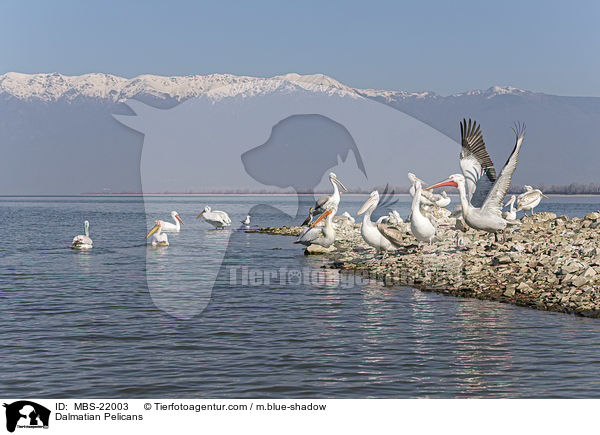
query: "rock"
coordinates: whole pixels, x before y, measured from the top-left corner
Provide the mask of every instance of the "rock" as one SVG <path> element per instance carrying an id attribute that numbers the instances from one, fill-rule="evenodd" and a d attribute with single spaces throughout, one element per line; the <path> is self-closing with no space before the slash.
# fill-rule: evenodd
<path id="1" fill-rule="evenodd" d="M 583 276 L 589 279 L 596 275 L 597 273 L 592 267 L 588 267 L 585 271 L 581 276 Z"/>
<path id="2" fill-rule="evenodd" d="M 524 293 L 526 294 L 531 292 L 532 290 L 532 289 L 527 283 L 523 282 L 521 282 L 516 288 L 519 292 Z"/>
<path id="3" fill-rule="evenodd" d="M 317 255 L 322 254 L 329 253 L 335 250 L 335 248 L 333 245 L 328 248 L 323 247 L 319 245 L 314 244 L 310 244 L 304 251 L 305 255 Z"/>
<path id="4" fill-rule="evenodd" d="M 502 255 L 498 257 L 494 257 L 492 260 L 492 265 L 503 264 L 509 264 L 513 262 L 512 258 L 508 255 Z"/>
<path id="5" fill-rule="evenodd" d="M 515 295 L 516 287 L 514 286 L 509 286 L 503 294 L 505 295 L 503 296 L 511 297 Z"/>
<path id="6" fill-rule="evenodd" d="M 562 266 L 561 271 L 564 274 L 575 273 L 582 269 L 583 265 L 575 261 L 572 261 Z"/>
<path id="7" fill-rule="evenodd" d="M 581 275 L 574 278 L 571 283 L 576 287 L 581 287 L 589 282 L 589 278 L 582 275 Z"/>
<path id="8" fill-rule="evenodd" d="M 585 220 L 596 221 L 600 220 L 600 214 L 597 212 L 592 212 L 585 215 Z"/>

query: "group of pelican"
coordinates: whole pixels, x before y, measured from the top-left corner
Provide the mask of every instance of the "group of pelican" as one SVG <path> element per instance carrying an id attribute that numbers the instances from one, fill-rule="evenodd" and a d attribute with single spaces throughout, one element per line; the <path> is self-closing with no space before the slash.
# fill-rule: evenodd
<path id="1" fill-rule="evenodd" d="M 151 246 L 169 246 L 168 237 L 166 233 L 171 232 L 179 232 L 181 229 L 181 225 L 185 225 L 177 211 L 171 211 L 172 222 L 161 220 L 155 220 L 155 224 L 144 239 L 148 239 L 152 235 Z M 212 225 L 218 230 L 231 225 L 231 220 L 228 214 L 223 211 L 213 211 L 207 205 L 197 218 L 203 217 L 206 222 Z M 89 223 L 86 219 L 84 223 L 84 235 L 79 235 L 74 238 L 71 247 L 77 250 L 88 250 L 93 248 L 93 242 L 89 235 Z M 247 215 L 245 219 L 241 221 L 242 225 L 249 227 L 251 215 Z"/>
<path id="2" fill-rule="evenodd" d="M 499 176 L 486 149 L 480 125 L 473 121 L 464 119 L 460 124 L 461 136 L 461 152 L 459 158 L 461 173 L 452 174 L 444 180 L 429 186 L 414 174 L 407 174 L 411 185 L 409 192 L 412 197 L 410 220 L 410 231 L 417 241 L 431 244 L 436 239 L 437 221 L 429 211 L 431 207 L 447 207 L 451 201 L 446 192 L 437 195 L 432 190 L 443 186 L 458 188 L 460 203 L 449 216 L 457 217 L 457 228 L 471 228 L 493 234 L 497 243 L 499 235 L 510 225 L 519 225 L 515 214 L 519 211 L 533 210 L 540 202 L 542 198 L 549 198 L 539 190 L 525 185 L 525 192 L 518 196 L 514 196 L 503 206 L 503 201 L 508 191 L 525 135 L 525 125 L 518 123 L 514 127 L 515 143 L 511 153 Z M 333 224 L 340 200 L 340 189 L 347 190 L 334 173 L 330 173 L 329 179 L 333 187 L 333 193 L 319 199 L 310 211 L 310 215 L 302 225 L 308 225 L 296 242 L 307 246 L 315 244 L 328 248 L 334 243 L 336 235 Z M 374 223 L 370 220 L 379 203 L 379 193 L 375 189 L 358 211 L 358 215 L 364 214 L 361 230 L 361 235 L 367 244 L 385 255 L 389 251 L 394 251 L 400 246 L 405 232 L 398 228 L 403 221 L 398 212 L 393 212 Z M 326 223 L 321 227 L 316 227 L 324 218 Z M 507 212 L 502 213 L 503 207 L 510 207 Z M 313 221 L 315 214 L 319 217 Z"/>

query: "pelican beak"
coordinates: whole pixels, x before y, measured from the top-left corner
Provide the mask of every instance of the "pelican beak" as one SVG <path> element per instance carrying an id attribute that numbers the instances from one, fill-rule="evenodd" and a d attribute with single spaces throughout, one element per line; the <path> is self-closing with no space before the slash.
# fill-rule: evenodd
<path id="1" fill-rule="evenodd" d="M 371 207 L 374 201 L 374 199 L 373 198 L 369 198 L 361 207 L 358 211 L 357 214 L 357 215 L 361 215 L 362 214 L 368 209 Z"/>
<path id="2" fill-rule="evenodd" d="M 442 182 L 428 187 L 423 190 L 432 190 L 432 189 L 445 186 L 458 187 L 458 185 L 456 182 L 452 181 L 449 179 L 446 180 Z"/>
<path id="3" fill-rule="evenodd" d="M 547 198 L 545 199 L 549 199 L 549 197 L 542 193 L 542 195 L 541 193 L 542 197 Z"/>
<path id="4" fill-rule="evenodd" d="M 310 228 L 314 227 L 316 225 L 324 218 L 332 213 L 332 210 L 328 210 L 319 217 L 314 223 L 310 225 Z"/>
<path id="5" fill-rule="evenodd" d="M 183 225 L 185 225 L 183 221 L 180 219 L 179 215 L 176 215 L 175 218 Z"/>
<path id="6" fill-rule="evenodd" d="M 146 239 L 147 239 L 154 233 L 159 229 L 160 225 L 155 225 L 150 231 L 145 238 Z"/>
<path id="7" fill-rule="evenodd" d="M 348 190 L 343 184 L 336 176 L 334 179 L 333 177 L 333 181 L 341 187 L 344 191 L 348 191 Z"/>
<path id="8" fill-rule="evenodd" d="M 205 211 L 201 212 L 197 217 L 197 219 L 201 217 L 205 212 Z"/>

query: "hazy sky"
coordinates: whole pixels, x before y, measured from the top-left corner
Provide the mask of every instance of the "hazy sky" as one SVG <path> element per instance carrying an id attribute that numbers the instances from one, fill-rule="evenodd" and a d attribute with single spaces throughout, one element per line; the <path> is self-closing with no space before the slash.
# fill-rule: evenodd
<path id="1" fill-rule="evenodd" d="M 496 85 L 507 85 L 562 95 L 600 96 L 600 1 L 452 1 L 388 2 L 366 1 L 315 2 L 257 1 L 214 1 L 203 3 L 188 1 L 19 1 L 3 2 L 0 9 L 0 72 L 59 72 L 70 75 L 91 72 L 106 72 L 128 77 L 146 73 L 168 75 L 231 73 L 240 75 L 271 76 L 288 72 L 311 73 L 322 72 L 354 87 L 411 90 L 431 90 L 443 94 Z"/>

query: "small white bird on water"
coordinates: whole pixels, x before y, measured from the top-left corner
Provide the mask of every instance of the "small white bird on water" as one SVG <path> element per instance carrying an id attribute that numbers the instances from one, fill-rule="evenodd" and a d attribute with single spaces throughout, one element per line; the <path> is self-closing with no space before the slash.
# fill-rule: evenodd
<path id="1" fill-rule="evenodd" d="M 245 219 L 242 221 L 241 222 L 243 225 L 248 226 L 250 225 L 250 220 L 251 216 L 249 215 L 247 215 Z"/>
<path id="2" fill-rule="evenodd" d="M 526 191 L 518 196 L 517 201 L 517 211 L 524 211 L 531 210 L 531 214 L 533 215 L 533 210 L 540 202 L 542 198 L 550 199 L 538 189 L 534 189 L 530 186 L 525 186 Z"/>
<path id="3" fill-rule="evenodd" d="M 516 211 L 517 211 L 514 206 L 514 204 L 516 200 L 516 196 L 512 195 L 510 199 L 504 206 L 505 207 L 509 206 L 509 210 L 503 213 L 503 218 L 507 220 L 516 220 Z"/>
<path id="4" fill-rule="evenodd" d="M 71 245 L 72 249 L 81 250 L 87 250 L 92 249 L 93 245 L 93 241 L 89 236 L 89 223 L 86 219 L 84 222 L 84 235 L 77 235 L 73 240 Z"/>
<path id="5" fill-rule="evenodd" d="M 179 216 L 179 215 L 176 211 L 172 211 L 171 214 L 172 220 L 173 218 L 174 223 L 163 221 L 162 230 L 162 231 L 169 232 L 179 232 L 181 227 L 181 225 L 185 225 Z"/>
<path id="6" fill-rule="evenodd" d="M 412 215 L 410 225 L 411 232 L 415 237 L 419 241 L 431 243 L 435 237 L 436 229 L 430 219 L 422 214 L 421 209 L 422 185 L 420 180 L 416 179 L 413 183 L 415 190 L 415 194 L 413 198 L 411 207 Z"/>
<path id="7" fill-rule="evenodd" d="M 148 239 L 153 233 L 154 235 L 151 242 L 152 246 L 169 246 L 167 234 L 162 233 L 164 222 L 160 220 L 156 220 L 155 225 L 150 231 L 144 239 Z"/>
<path id="8" fill-rule="evenodd" d="M 212 211 L 210 206 L 206 206 L 200 215 L 197 216 L 197 218 L 203 217 L 206 222 L 212 225 L 216 228 L 223 228 L 227 226 L 231 225 L 231 220 L 226 212 L 222 211 Z"/>

